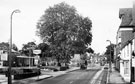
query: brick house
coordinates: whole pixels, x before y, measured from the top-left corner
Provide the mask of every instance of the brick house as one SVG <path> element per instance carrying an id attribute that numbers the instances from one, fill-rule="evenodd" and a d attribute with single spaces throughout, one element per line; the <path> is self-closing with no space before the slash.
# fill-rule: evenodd
<path id="1" fill-rule="evenodd" d="M 130 82 L 131 72 L 130 73 L 131 69 L 131 63 L 132 51 L 133 43 L 132 43 L 134 36 L 133 32 L 133 28 L 132 23 L 133 23 L 132 14 L 132 10 L 134 9 L 130 8 L 121 8 L 119 11 L 119 18 L 121 19 L 121 23 L 117 32 L 116 41 L 116 57 L 117 55 L 116 60 L 117 60 L 116 63 L 116 67 L 120 72 L 121 76 L 123 77 L 125 81 Z"/>

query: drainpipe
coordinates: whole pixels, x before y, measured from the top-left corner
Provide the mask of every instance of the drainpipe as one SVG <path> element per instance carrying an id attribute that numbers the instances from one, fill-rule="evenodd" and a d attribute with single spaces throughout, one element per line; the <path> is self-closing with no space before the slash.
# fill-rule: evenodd
<path id="1" fill-rule="evenodd" d="M 133 77 L 132 72 L 132 44 L 134 46 L 132 42 L 132 39 L 130 43 L 131 43 L 131 50 L 130 63 L 130 84 L 132 84 L 132 75 Z"/>

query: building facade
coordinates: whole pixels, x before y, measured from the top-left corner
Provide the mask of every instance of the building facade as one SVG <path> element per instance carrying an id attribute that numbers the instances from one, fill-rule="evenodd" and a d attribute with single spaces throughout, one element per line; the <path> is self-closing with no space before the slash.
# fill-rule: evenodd
<path id="1" fill-rule="evenodd" d="M 121 19 L 121 23 L 117 32 L 116 41 L 116 45 L 117 43 L 116 49 L 117 61 L 116 66 L 120 72 L 121 76 L 123 77 L 125 81 L 130 82 L 131 78 L 131 64 L 132 50 L 133 50 L 132 48 L 133 44 L 132 41 L 134 38 L 133 30 L 132 21 L 132 10 L 134 9 L 130 8 L 123 8 L 119 10 L 119 18 Z"/>

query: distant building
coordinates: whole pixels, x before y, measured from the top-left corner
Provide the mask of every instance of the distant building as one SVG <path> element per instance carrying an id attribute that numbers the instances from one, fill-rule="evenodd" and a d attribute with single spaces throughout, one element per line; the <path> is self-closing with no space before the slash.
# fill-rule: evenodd
<path id="1" fill-rule="evenodd" d="M 76 65 L 80 63 L 80 59 L 81 55 L 79 54 L 74 54 L 73 58 L 71 60 L 71 64 L 78 66 Z"/>

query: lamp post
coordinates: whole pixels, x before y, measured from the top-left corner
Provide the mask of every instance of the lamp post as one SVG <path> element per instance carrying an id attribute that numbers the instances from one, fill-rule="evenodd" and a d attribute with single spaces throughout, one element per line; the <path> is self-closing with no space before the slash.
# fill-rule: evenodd
<path id="1" fill-rule="evenodd" d="M 11 70 L 11 60 L 12 54 L 11 56 L 12 50 L 12 17 L 14 13 L 20 13 L 20 10 L 17 9 L 17 10 L 12 11 L 10 19 L 11 20 L 10 23 L 10 43 L 9 50 L 8 63 L 9 64 L 8 71 L 8 84 L 12 84 Z"/>
<path id="2" fill-rule="evenodd" d="M 111 65 L 111 46 L 110 47 L 110 54 L 109 59 L 109 63 L 110 73 L 112 71 L 111 68 L 112 68 Z M 110 45 L 112 44 L 110 40 L 107 40 L 105 41 L 110 42 Z"/>

